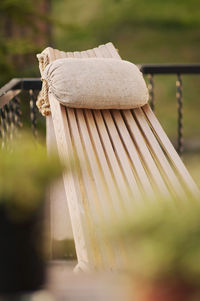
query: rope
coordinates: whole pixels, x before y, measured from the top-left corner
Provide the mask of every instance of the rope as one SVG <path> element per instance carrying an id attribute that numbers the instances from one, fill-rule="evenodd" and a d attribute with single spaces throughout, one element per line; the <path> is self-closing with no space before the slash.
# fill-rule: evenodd
<path id="1" fill-rule="evenodd" d="M 42 78 L 42 88 L 38 96 L 36 104 L 40 112 L 43 116 L 47 116 L 51 114 L 49 101 L 48 96 L 48 84 L 46 80 Z M 49 64 L 49 59 L 47 54 L 43 53 L 42 54 L 38 54 L 37 57 L 39 61 L 39 67 L 41 74 L 42 75 L 46 66 Z"/>

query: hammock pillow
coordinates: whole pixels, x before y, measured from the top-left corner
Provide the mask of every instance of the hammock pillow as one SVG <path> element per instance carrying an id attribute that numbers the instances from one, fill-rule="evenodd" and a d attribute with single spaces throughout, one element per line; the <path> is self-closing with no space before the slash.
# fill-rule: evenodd
<path id="1" fill-rule="evenodd" d="M 103 109 L 128 109 L 142 106 L 148 102 L 148 90 L 142 74 L 139 70 L 137 66 L 129 62 L 121 60 L 105 58 L 64 58 L 62 59 L 58 59 L 49 64 L 45 69 L 42 76 L 43 80 L 47 81 L 49 89 L 49 93 L 52 93 L 57 100 L 64 105 L 69 107 L 78 108 Z"/>

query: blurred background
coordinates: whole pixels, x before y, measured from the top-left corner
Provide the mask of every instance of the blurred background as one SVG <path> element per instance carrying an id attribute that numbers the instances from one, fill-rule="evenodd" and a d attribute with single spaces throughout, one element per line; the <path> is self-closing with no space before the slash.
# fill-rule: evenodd
<path id="1" fill-rule="evenodd" d="M 50 46 L 66 51 L 83 50 L 95 47 L 100 44 L 112 41 L 119 50 L 121 57 L 137 64 L 182 63 L 200 63 L 200 0 L 150 0 L 57 0 L 0 0 L 0 25 L 0 82 L 1 86 L 14 77 L 39 77 L 38 63 L 35 55 L 46 47 Z M 183 83 L 184 115 L 184 143 L 185 147 L 184 160 L 198 183 L 200 143 L 200 120 L 199 116 L 200 108 L 200 75 L 186 75 L 182 77 Z M 155 90 L 156 114 L 171 140 L 176 144 L 177 122 L 177 114 L 175 76 L 161 76 L 155 76 Z"/>

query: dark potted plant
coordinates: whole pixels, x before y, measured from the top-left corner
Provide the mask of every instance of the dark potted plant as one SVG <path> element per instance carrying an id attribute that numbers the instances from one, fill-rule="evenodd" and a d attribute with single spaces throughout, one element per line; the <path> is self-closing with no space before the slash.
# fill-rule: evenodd
<path id="1" fill-rule="evenodd" d="M 6 149 L 0 150 L 0 294 L 13 294 L 32 291 L 40 288 L 44 282 L 44 266 L 45 262 L 44 255 L 44 237 L 43 226 L 44 216 L 43 211 L 44 207 L 45 193 L 47 186 L 60 175 L 63 169 L 57 157 L 53 155 L 48 159 L 44 145 L 40 144 L 35 144 L 27 134 L 23 134 L 18 140 L 8 144 Z"/>
<path id="2" fill-rule="evenodd" d="M 122 220 L 115 226 L 111 236 L 114 241 L 122 239 L 127 251 L 128 265 L 121 266 L 131 277 L 133 296 L 131 300 L 140 301 L 187 301 L 200 300 L 200 205 L 199 201 L 191 199 L 184 203 L 168 201 L 170 203 L 155 201 L 154 203 L 148 204 L 139 208 L 134 208 L 132 215 Z"/>

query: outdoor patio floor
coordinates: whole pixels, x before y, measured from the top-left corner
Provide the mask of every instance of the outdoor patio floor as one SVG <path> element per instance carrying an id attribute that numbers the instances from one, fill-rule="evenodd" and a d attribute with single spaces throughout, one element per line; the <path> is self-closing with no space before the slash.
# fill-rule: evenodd
<path id="1" fill-rule="evenodd" d="M 74 273 L 73 270 L 76 265 L 76 261 L 51 261 L 48 266 L 47 273 L 47 282 L 44 290 L 35 294 L 33 301 L 52 301 L 56 300 L 61 301 L 107 301 L 118 300 L 123 301 L 127 300 L 128 286 L 127 282 L 121 279 L 119 279 L 117 275 L 112 274 L 108 274 L 78 273 Z"/>

